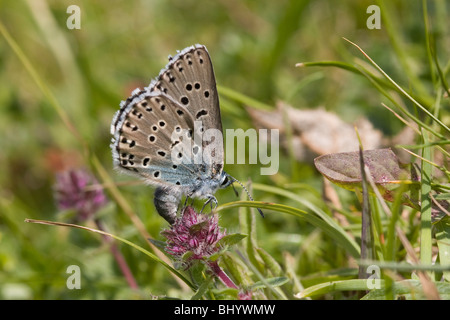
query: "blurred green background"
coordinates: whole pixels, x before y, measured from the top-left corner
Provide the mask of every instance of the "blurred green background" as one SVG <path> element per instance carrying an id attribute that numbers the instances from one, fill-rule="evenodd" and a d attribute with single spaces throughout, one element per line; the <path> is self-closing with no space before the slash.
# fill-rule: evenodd
<path id="1" fill-rule="evenodd" d="M 110 149 L 110 122 L 121 101 L 126 99 L 135 87 L 148 85 L 166 63 L 168 55 L 196 43 L 205 44 L 212 58 L 218 85 L 233 90 L 274 108 L 277 101 L 285 101 L 299 109 L 323 107 L 351 123 L 363 115 L 388 136 L 396 133 L 403 127 L 380 103 L 384 99 L 364 78 L 338 68 L 295 68 L 297 62 L 330 60 L 352 62 L 356 58 L 364 58 L 342 38 L 356 42 L 393 78 L 408 89 L 404 67 L 395 52 L 402 51 L 409 68 L 422 82 L 425 91 L 430 89 L 421 1 L 386 1 L 384 13 L 401 41 L 397 49 L 386 31 L 386 24 L 382 21 L 380 30 L 369 30 L 365 24 L 369 16 L 365 10 L 375 1 L 312 1 L 290 0 L 271 1 L 237 0 L 204 1 L 200 0 L 140 1 L 90 1 L 0 0 L 0 20 L 88 145 L 91 154 L 95 154 L 115 181 L 130 181 L 113 171 Z M 152 295 L 182 296 L 176 283 L 166 270 L 149 260 L 141 253 L 125 245 L 118 244 L 140 287 L 140 292 L 132 292 L 120 273 L 106 245 L 99 236 L 85 231 L 23 223 L 25 218 L 65 221 L 54 202 L 52 185 L 57 171 L 67 164 L 89 166 L 83 147 L 66 127 L 55 109 L 4 37 L 0 36 L 0 233 L 0 299 L 7 299 L 89 299 L 148 298 Z M 349 266 L 345 255 L 310 226 L 287 216 L 268 214 L 264 220 L 258 219 L 260 246 L 279 259 L 286 250 L 302 261 L 295 268 L 300 275 Z M 280 182 L 309 184 L 312 191 L 301 195 L 319 204 L 322 180 L 310 163 L 297 163 L 295 176 L 300 180 L 293 181 L 288 157 L 281 153 L 279 174 L 273 177 L 259 176 L 259 166 L 226 165 L 227 172 L 244 182 L 249 178 L 258 183 L 276 184 Z M 143 185 L 119 187 L 153 238 L 161 239 L 159 233 L 166 223 L 156 214 L 152 204 L 153 190 Z M 112 200 L 99 214 L 111 232 L 145 247 L 146 242 Z M 448 1 L 433 1 L 428 4 L 440 51 L 448 56 L 449 38 Z M 221 94 L 223 129 L 249 128 L 253 125 L 242 104 Z M 82 270 L 82 290 L 67 290 L 66 284 L 68 265 L 79 265 Z M 78 5 L 81 10 L 81 30 L 71 30 L 66 27 L 68 5 Z M 237 211 L 222 212 L 222 225 L 230 231 L 238 231 Z M 221 190 L 217 196 L 220 203 L 236 200 L 232 190 Z M 255 190 L 254 198 L 262 201 L 287 202 Z M 358 205 L 351 194 L 342 192 L 347 207 Z"/>

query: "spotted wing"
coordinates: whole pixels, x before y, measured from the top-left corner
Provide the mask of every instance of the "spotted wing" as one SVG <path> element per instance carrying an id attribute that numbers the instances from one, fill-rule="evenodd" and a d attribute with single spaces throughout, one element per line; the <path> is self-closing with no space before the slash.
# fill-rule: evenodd
<path id="1" fill-rule="evenodd" d="M 208 168 L 209 174 L 214 175 L 222 171 L 224 159 L 222 126 L 219 101 L 214 73 L 212 63 L 207 50 L 203 45 L 197 45 L 186 48 L 173 57 L 169 57 L 170 61 L 155 80 L 151 82 L 148 89 L 152 92 L 161 92 L 169 96 L 175 101 L 187 109 L 196 123 L 194 135 L 202 136 L 202 142 L 203 162 Z"/>
<path id="2" fill-rule="evenodd" d="M 176 102 L 170 97 L 160 92 L 151 92 L 147 90 L 137 91 L 133 95 L 121 104 L 121 108 L 116 114 L 111 125 L 111 133 L 113 137 L 111 145 L 115 167 L 123 171 L 140 176 L 153 185 L 160 186 L 187 187 L 191 185 L 196 176 L 193 163 L 187 158 L 191 156 L 190 149 L 179 147 L 184 145 L 195 146 L 192 141 L 192 129 L 194 120 L 186 108 Z"/>

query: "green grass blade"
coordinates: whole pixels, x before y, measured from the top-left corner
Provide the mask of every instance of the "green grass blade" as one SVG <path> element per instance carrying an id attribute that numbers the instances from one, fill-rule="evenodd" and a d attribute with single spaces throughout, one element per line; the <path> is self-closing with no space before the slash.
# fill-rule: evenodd
<path id="1" fill-rule="evenodd" d="M 428 0 L 422 0 L 423 15 L 425 32 L 425 43 L 427 54 L 428 63 L 429 65 L 432 82 L 434 85 L 436 82 L 436 76 L 433 67 L 433 61 L 431 49 L 431 43 L 430 36 L 431 38 L 430 28 L 430 24 L 428 16 L 427 1 Z"/>
<path id="2" fill-rule="evenodd" d="M 382 11 L 383 26 L 388 36 L 397 57 L 397 61 L 399 61 L 402 70 L 405 74 L 414 91 L 418 92 L 420 96 L 427 96 L 428 93 L 423 84 L 415 73 L 414 73 L 410 63 L 409 62 L 409 58 L 405 49 L 405 45 L 400 32 L 401 28 L 395 24 L 398 20 L 392 16 L 393 8 L 391 3 L 381 0 L 377 0 L 377 3 L 380 7 L 381 13 Z"/>
<path id="3" fill-rule="evenodd" d="M 349 71 L 357 75 L 361 75 L 367 77 L 375 86 L 379 91 L 385 91 L 384 88 L 393 90 L 399 93 L 402 93 L 399 89 L 386 79 L 385 78 L 381 78 L 370 72 L 365 72 L 360 69 L 365 69 L 361 66 L 356 67 L 353 65 L 345 62 L 337 61 L 319 61 L 317 62 L 307 62 L 297 63 L 295 67 L 334 67 Z M 410 92 L 409 94 L 417 101 L 421 104 L 430 104 L 425 101 L 431 101 L 431 99 L 425 100 L 421 97 L 414 94 Z M 390 101 L 392 98 L 390 96 Z"/>
<path id="4" fill-rule="evenodd" d="M 296 67 L 311 67 L 315 66 L 322 67 L 335 67 L 352 72 L 356 74 L 360 74 L 359 70 L 351 64 L 345 62 L 337 61 L 319 61 L 317 62 L 304 62 L 298 63 L 297 62 Z"/>
<path id="5" fill-rule="evenodd" d="M 436 238 L 437 244 L 439 251 L 439 260 L 441 265 L 448 268 L 443 274 L 445 280 L 450 282 L 450 217 L 447 216 L 439 221 L 435 226 L 436 232 Z"/>
<path id="6" fill-rule="evenodd" d="M 343 38 L 357 48 L 358 50 L 362 52 L 365 57 L 376 67 L 378 71 L 382 73 L 384 77 L 390 81 L 402 94 L 421 110 L 429 116 L 434 121 L 445 130 L 450 133 L 450 128 L 449 128 L 441 121 L 432 114 L 428 109 L 423 106 L 418 102 L 409 94 L 402 88 L 391 78 L 384 71 L 381 67 L 364 52 L 364 50 L 356 44 L 347 39 Z"/>
<path id="7" fill-rule="evenodd" d="M 370 289 L 368 286 L 368 279 L 351 279 L 349 280 L 345 280 L 329 282 L 321 283 L 307 288 L 295 296 L 298 298 L 304 298 L 322 295 L 332 292 L 337 291 L 365 291 Z M 380 280 L 381 285 L 385 285 L 384 284 L 383 280 Z"/>
<path id="8" fill-rule="evenodd" d="M 368 286 L 368 280 L 358 279 L 351 279 L 349 280 L 345 280 L 322 283 L 307 288 L 295 296 L 298 298 L 304 298 L 316 296 L 338 291 L 362 291 L 371 290 L 367 295 L 362 298 L 362 300 L 384 300 L 386 293 L 385 283 L 384 280 L 379 280 L 379 284 L 380 288 L 373 289 Z M 426 299 L 420 281 L 414 280 L 405 280 L 394 283 L 393 293 L 394 297 L 401 295 L 407 295 L 407 299 Z M 444 299 L 449 299 L 450 295 L 450 283 L 438 283 L 437 288 L 441 297 Z"/>
<path id="9" fill-rule="evenodd" d="M 264 52 L 261 65 L 259 80 L 265 90 L 262 93 L 264 99 L 273 99 L 276 87 L 274 84 L 274 74 L 276 74 L 276 68 L 286 49 L 291 44 L 289 40 L 290 40 L 298 30 L 303 12 L 310 2 L 309 0 L 288 0 L 285 7 L 283 9 L 284 12 L 279 16 L 275 29 L 276 32 L 270 43 L 268 50 Z"/>
<path id="10" fill-rule="evenodd" d="M 365 171 L 365 166 L 362 147 L 360 137 L 358 131 L 355 133 L 357 134 L 360 146 L 359 149 L 359 160 L 361 175 L 362 198 L 361 203 L 362 207 L 361 218 L 361 259 L 373 259 L 374 255 L 374 246 L 372 224 L 372 214 L 369 201 L 369 194 L 367 181 Z M 364 269 L 360 265 L 359 270 L 359 279 L 367 279 L 367 274 Z"/>
<path id="11" fill-rule="evenodd" d="M 111 237 L 126 244 L 143 253 L 149 257 L 152 261 L 159 263 L 189 286 L 192 290 L 196 290 L 195 286 L 178 271 L 169 265 L 158 257 L 152 253 L 137 245 L 132 242 L 110 233 L 95 229 L 86 227 L 80 225 L 65 223 L 49 221 L 30 219 L 26 219 L 25 222 L 40 224 L 58 226 L 68 227 L 80 229 L 85 230 L 92 232 L 97 233 Z"/>
<path id="12" fill-rule="evenodd" d="M 408 300 L 422 300 L 427 298 L 426 290 L 424 289 L 422 284 L 417 280 L 402 280 L 404 281 L 395 282 L 394 284 L 393 293 L 395 298 L 401 297 Z M 386 288 L 382 285 L 380 289 L 375 289 L 371 291 L 365 296 L 361 300 L 384 300 Z M 450 283 L 436 283 L 437 290 L 442 300 L 448 300 L 450 297 Z"/>
<path id="13" fill-rule="evenodd" d="M 338 224 L 327 214 L 321 209 L 316 206 L 310 202 L 302 198 L 296 194 L 292 192 L 279 188 L 262 184 L 253 183 L 253 187 L 254 189 L 263 191 L 279 195 L 293 200 L 306 207 L 312 211 L 323 220 L 344 237 L 345 237 L 350 244 L 359 251 L 359 247 L 357 243 L 348 235 L 342 227 Z"/>
<path id="14" fill-rule="evenodd" d="M 56 98 L 51 91 L 47 86 L 31 62 L 23 51 L 20 47 L 12 37 L 0 20 L 0 34 L 2 34 L 8 44 L 14 52 L 23 65 L 25 69 L 30 75 L 41 91 L 62 120 L 64 124 L 77 140 L 83 147 L 86 154 L 88 150 L 87 145 L 83 138 L 74 125 L 65 111 L 61 106 Z"/>
<path id="15" fill-rule="evenodd" d="M 405 272 L 421 271 L 425 271 L 442 272 L 450 271 L 450 264 L 446 265 L 438 264 L 430 264 L 432 263 L 424 264 L 412 264 L 408 262 L 379 261 L 371 260 L 366 261 L 362 260 L 358 260 L 358 264 L 364 266 L 368 266 L 375 265 L 381 269 Z"/>
<path id="16" fill-rule="evenodd" d="M 306 212 L 302 210 L 288 206 L 279 204 L 270 203 L 255 201 L 236 201 L 221 205 L 216 209 L 220 211 L 233 208 L 246 207 L 251 207 L 263 209 L 267 209 L 279 212 L 291 214 L 310 223 L 321 230 L 327 235 L 333 239 L 338 243 L 352 256 L 359 259 L 360 253 L 358 245 L 344 232 L 339 228 L 337 229 L 325 221 L 312 214 Z"/>
<path id="17" fill-rule="evenodd" d="M 390 94 L 374 81 L 372 79 L 371 75 L 365 71 L 361 66 L 360 70 L 363 75 L 372 82 L 379 92 L 385 96 L 388 99 L 401 111 L 407 116 L 419 125 L 435 135 L 441 139 L 445 139 L 444 136 L 437 132 L 435 130 L 408 111 L 408 110 L 397 102 Z"/>
<path id="18" fill-rule="evenodd" d="M 273 110 L 273 107 L 269 105 L 263 103 L 259 101 L 241 93 L 227 87 L 217 85 L 217 89 L 220 95 L 222 95 L 230 99 L 238 102 L 243 104 L 244 105 L 253 107 L 257 109 L 266 110 Z"/>
<path id="19" fill-rule="evenodd" d="M 292 192 L 285 190 L 281 188 L 270 186 L 262 184 L 255 183 L 252 185 L 254 189 L 271 193 L 279 195 L 295 201 L 311 210 L 316 214 L 322 219 L 335 228 L 340 228 L 340 226 L 328 215 L 321 209 L 316 206 L 310 202 L 302 198 L 296 194 Z"/>
<path id="20" fill-rule="evenodd" d="M 431 148 L 424 148 L 422 152 L 422 157 L 425 159 L 421 161 L 421 218 L 420 241 L 420 260 L 422 264 L 429 264 L 432 260 L 432 233 L 431 224 L 432 226 L 431 214 L 432 204 L 430 196 L 432 177 L 432 165 L 427 160 L 431 160 Z M 425 133 L 422 134 L 424 144 L 429 142 Z"/>

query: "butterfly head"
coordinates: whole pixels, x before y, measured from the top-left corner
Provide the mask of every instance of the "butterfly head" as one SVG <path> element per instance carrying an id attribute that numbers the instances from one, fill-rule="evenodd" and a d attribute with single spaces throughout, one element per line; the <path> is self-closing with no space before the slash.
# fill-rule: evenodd
<path id="1" fill-rule="evenodd" d="M 251 195 L 247 188 L 238 180 L 233 177 L 225 172 L 226 171 L 222 171 L 220 178 L 220 188 L 225 188 L 231 185 L 235 182 L 237 182 L 244 189 L 248 196 L 251 201 L 255 201 L 254 200 Z M 264 219 L 264 215 L 261 209 L 257 208 L 258 211 Z M 239 195 L 237 191 L 233 186 L 234 191 L 237 197 Z"/>
<path id="2" fill-rule="evenodd" d="M 235 179 L 224 171 L 223 170 L 220 176 L 220 184 L 219 186 L 221 189 L 226 188 L 232 184 L 232 183 L 237 180 Z"/>

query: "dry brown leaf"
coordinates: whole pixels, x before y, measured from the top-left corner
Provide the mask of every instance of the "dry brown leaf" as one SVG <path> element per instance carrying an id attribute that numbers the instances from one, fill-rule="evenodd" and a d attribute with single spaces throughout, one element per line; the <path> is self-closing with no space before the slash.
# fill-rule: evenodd
<path id="1" fill-rule="evenodd" d="M 372 124 L 365 118 L 359 119 L 355 125 L 346 123 L 335 114 L 322 109 L 306 109 L 304 110 L 296 109 L 284 103 L 278 103 L 277 110 L 271 111 L 264 111 L 251 108 L 247 109 L 255 124 L 258 128 L 275 129 L 279 129 L 281 144 L 284 148 L 288 148 L 287 134 L 286 125 L 290 127 L 292 133 L 291 146 L 294 156 L 299 161 L 305 161 L 310 162 L 319 155 L 342 152 L 354 151 L 358 150 L 359 143 L 356 134 L 354 126 L 356 126 L 362 141 L 363 145 L 366 150 L 379 148 L 382 144 L 382 135 L 380 131 L 374 128 Z"/>

